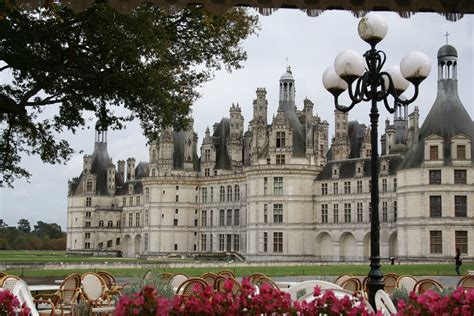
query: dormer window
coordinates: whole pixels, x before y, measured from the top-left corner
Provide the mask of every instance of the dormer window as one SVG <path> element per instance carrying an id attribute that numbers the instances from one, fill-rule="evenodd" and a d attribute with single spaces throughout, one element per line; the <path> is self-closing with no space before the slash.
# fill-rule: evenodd
<path id="1" fill-rule="evenodd" d="M 332 178 L 339 178 L 339 175 L 340 169 L 338 165 L 333 165 L 332 168 Z"/>
<path id="2" fill-rule="evenodd" d="M 86 191 L 92 191 L 92 181 L 87 181 L 86 184 Z"/>
<path id="3" fill-rule="evenodd" d="M 281 148 L 285 147 L 285 132 L 276 132 L 276 148 Z"/>
<path id="4" fill-rule="evenodd" d="M 128 190 L 129 188 L 128 192 L 129 194 L 133 194 L 133 185 L 129 185 Z"/>
<path id="5" fill-rule="evenodd" d="M 466 146 L 464 145 L 457 145 L 456 147 L 457 159 L 460 160 L 465 160 L 466 158 Z"/>
<path id="6" fill-rule="evenodd" d="M 437 160 L 439 159 L 438 150 L 438 146 L 436 145 L 428 147 L 430 148 L 429 155 L 429 160 Z"/>

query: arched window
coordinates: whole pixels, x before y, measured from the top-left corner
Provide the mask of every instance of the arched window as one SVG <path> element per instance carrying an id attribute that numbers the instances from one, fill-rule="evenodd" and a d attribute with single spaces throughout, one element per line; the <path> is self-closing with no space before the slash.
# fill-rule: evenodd
<path id="1" fill-rule="evenodd" d="M 227 201 L 232 201 L 232 187 L 233 186 L 229 185 L 227 187 Z"/>
<path id="2" fill-rule="evenodd" d="M 235 185 L 234 189 L 235 201 L 240 201 L 240 189 L 239 185 Z"/>
<path id="3" fill-rule="evenodd" d="M 99 222 L 99 227 L 104 227 L 104 222 L 105 221 L 101 220 Z"/>
<path id="4" fill-rule="evenodd" d="M 110 228 L 114 227 L 113 226 L 113 221 L 108 221 L 107 227 Z"/>
<path id="5" fill-rule="evenodd" d="M 225 200 L 225 188 L 224 186 L 220 186 L 220 202 L 224 202 Z"/>

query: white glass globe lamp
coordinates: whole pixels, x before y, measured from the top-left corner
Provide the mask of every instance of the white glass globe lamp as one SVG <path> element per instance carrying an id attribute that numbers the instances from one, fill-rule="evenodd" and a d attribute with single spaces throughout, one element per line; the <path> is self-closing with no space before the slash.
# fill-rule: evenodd
<path id="1" fill-rule="evenodd" d="M 348 49 L 338 54 L 335 60 L 334 64 L 334 68 L 337 75 L 344 80 L 349 84 L 350 84 L 364 73 L 365 68 L 366 64 L 364 59 L 362 55 L 354 50 Z"/>
<path id="2" fill-rule="evenodd" d="M 392 66 L 385 70 L 385 72 L 386 72 L 391 76 L 394 87 L 398 96 L 402 94 L 408 87 L 410 83 L 410 82 L 405 79 L 401 74 L 399 66 Z M 386 76 L 383 77 L 384 81 L 385 90 L 389 90 L 389 84 L 390 82 Z"/>
<path id="3" fill-rule="evenodd" d="M 400 70 L 403 77 L 414 84 L 418 84 L 424 80 L 430 73 L 431 69 L 431 62 L 428 56 L 421 52 L 411 52 L 402 59 L 400 63 Z"/>
<path id="4" fill-rule="evenodd" d="M 338 76 L 335 71 L 333 67 L 329 67 L 324 72 L 322 77 L 323 85 L 325 88 L 327 90 L 331 93 L 336 97 L 338 96 L 348 88 L 348 87 L 347 83 Z"/>
<path id="5" fill-rule="evenodd" d="M 373 46 L 375 46 L 379 42 L 386 36 L 388 29 L 387 24 L 385 20 L 381 15 L 371 12 L 362 17 L 359 22 L 358 27 L 358 32 L 360 37 L 366 42 Z"/>

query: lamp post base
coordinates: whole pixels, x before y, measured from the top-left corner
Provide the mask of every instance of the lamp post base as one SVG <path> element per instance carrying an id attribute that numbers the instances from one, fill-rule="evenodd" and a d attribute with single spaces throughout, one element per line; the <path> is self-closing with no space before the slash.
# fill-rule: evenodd
<path id="1" fill-rule="evenodd" d="M 380 261 L 380 257 L 370 257 L 371 263 L 370 265 L 371 269 L 368 275 L 369 280 L 367 284 L 368 296 L 369 302 L 375 311 L 376 310 L 375 299 L 375 294 L 379 289 L 384 289 L 383 274 L 380 268 L 381 266 Z"/>

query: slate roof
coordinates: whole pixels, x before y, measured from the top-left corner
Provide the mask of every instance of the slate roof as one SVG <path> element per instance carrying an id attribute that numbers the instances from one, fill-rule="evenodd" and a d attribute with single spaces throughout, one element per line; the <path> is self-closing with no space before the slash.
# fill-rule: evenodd
<path id="1" fill-rule="evenodd" d="M 212 138 L 216 151 L 216 162 L 215 169 L 219 169 L 230 170 L 232 166 L 231 165 L 231 160 L 228 154 L 227 145 L 227 139 L 229 138 L 230 130 L 230 118 L 223 118 L 215 130 Z"/>

